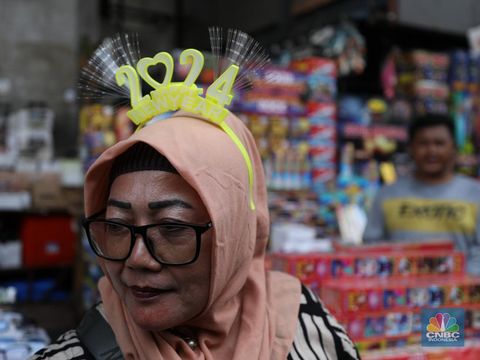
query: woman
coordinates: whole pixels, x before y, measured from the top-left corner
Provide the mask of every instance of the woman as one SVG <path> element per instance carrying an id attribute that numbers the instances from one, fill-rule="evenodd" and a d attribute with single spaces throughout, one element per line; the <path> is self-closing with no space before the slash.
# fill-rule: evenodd
<path id="1" fill-rule="evenodd" d="M 88 219 L 85 223 L 90 243 L 97 254 L 105 275 L 99 283 L 102 305 L 97 309 L 103 316 L 99 321 L 108 324 L 121 351 L 103 348 L 110 358 L 149 359 L 358 359 L 358 353 L 343 329 L 328 313 L 314 294 L 288 274 L 264 271 L 264 260 L 269 228 L 266 190 L 261 162 L 253 137 L 240 120 L 230 113 L 226 121 L 243 144 L 253 164 L 254 176 L 253 194 L 255 209 L 250 208 L 249 179 L 244 158 L 229 136 L 217 126 L 193 114 L 178 113 L 170 118 L 146 127 L 109 149 L 96 161 L 87 174 L 85 188 L 85 208 Z M 83 341 L 86 325 L 59 337 L 56 343 L 38 353 L 33 359 L 75 359 L 93 358 L 87 341 Z"/>

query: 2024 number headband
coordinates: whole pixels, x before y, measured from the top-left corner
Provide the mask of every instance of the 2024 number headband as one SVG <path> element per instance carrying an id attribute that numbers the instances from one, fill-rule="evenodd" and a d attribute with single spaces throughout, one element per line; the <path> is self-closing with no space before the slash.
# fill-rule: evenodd
<path id="1" fill-rule="evenodd" d="M 171 111 L 182 110 L 200 115 L 223 130 L 230 137 L 241 153 L 247 167 L 249 183 L 249 203 L 251 210 L 255 209 L 253 186 L 254 179 L 252 161 L 245 147 L 233 130 L 225 121 L 229 111 L 224 107 L 230 104 L 233 98 L 232 92 L 241 66 L 245 67 L 241 84 L 248 83 L 250 75 L 265 66 L 269 60 L 263 48 L 247 34 L 238 30 L 229 29 L 225 50 L 223 56 L 223 31 L 219 28 L 209 28 L 213 54 L 217 60 L 216 69 L 221 69 L 220 61 L 228 65 L 207 89 L 204 97 L 202 88 L 197 87 L 195 83 L 204 66 L 204 55 L 196 49 L 187 49 L 182 52 L 179 60 L 181 65 L 190 65 L 189 71 L 183 82 L 172 82 L 174 67 L 173 57 L 168 52 L 159 52 L 153 57 L 145 57 L 138 60 L 138 39 L 132 45 L 128 35 L 120 36 L 101 45 L 82 72 L 81 90 L 91 97 L 100 97 L 117 92 L 125 95 L 127 91 L 132 109 L 127 112 L 128 117 L 137 125 L 137 130 L 144 126 L 152 117 Z M 149 72 L 151 66 L 164 65 L 165 75 L 162 82 L 153 79 Z M 153 88 L 149 94 L 142 96 L 140 78 Z"/>

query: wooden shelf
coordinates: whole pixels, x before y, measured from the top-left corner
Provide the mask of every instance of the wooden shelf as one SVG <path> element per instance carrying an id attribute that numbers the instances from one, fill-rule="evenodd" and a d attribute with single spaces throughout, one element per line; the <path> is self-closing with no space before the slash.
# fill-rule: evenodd
<path id="1" fill-rule="evenodd" d="M 21 277 L 29 274 L 33 274 L 37 277 L 41 277 L 43 273 L 44 274 L 49 274 L 53 272 L 65 271 L 69 271 L 73 268 L 74 264 L 60 264 L 56 265 L 52 265 L 47 267 L 43 267 L 25 268 L 26 267 L 18 268 L 0 268 L 0 280 L 4 277 L 14 277 L 18 276 Z"/>

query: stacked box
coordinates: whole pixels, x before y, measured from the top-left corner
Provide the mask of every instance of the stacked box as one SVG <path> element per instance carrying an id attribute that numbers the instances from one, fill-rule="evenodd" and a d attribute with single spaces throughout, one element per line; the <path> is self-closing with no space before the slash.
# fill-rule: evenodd
<path id="1" fill-rule="evenodd" d="M 383 252 L 406 251 L 414 250 L 419 251 L 441 250 L 448 251 L 454 251 L 454 243 L 449 240 L 443 240 L 439 239 L 437 240 L 425 240 L 421 242 L 387 242 L 367 244 L 357 245 L 341 242 L 334 242 L 333 245 L 335 251 L 339 252 L 343 251 L 356 253 L 357 254 L 362 253 Z"/>
<path id="2" fill-rule="evenodd" d="M 274 190 L 298 190 L 309 189 L 311 185 L 310 160 L 308 156 L 309 147 L 308 140 L 310 125 L 309 119 L 305 115 L 305 107 L 301 96 L 306 90 L 306 83 L 303 75 L 290 70 L 275 67 L 271 67 L 266 70 L 258 72 L 257 77 L 252 80 L 252 88 L 247 92 L 237 94 L 234 100 L 233 109 L 249 128 L 254 137 L 262 159 L 266 173 L 267 188 Z"/>
<path id="3" fill-rule="evenodd" d="M 292 61 L 291 68 L 304 74 L 308 92 L 307 101 L 307 115 L 310 121 L 310 153 L 312 164 L 312 181 L 314 191 L 320 194 L 325 190 L 326 184 L 334 182 L 336 175 L 336 158 L 337 126 L 336 122 L 337 116 L 335 103 L 337 92 L 337 70 L 336 65 L 332 60 L 315 57 Z"/>
<path id="4" fill-rule="evenodd" d="M 356 246 L 337 244 L 335 253 L 299 254 L 271 254 L 271 264 L 274 269 L 285 271 L 296 276 L 304 283 L 319 292 L 321 299 L 329 310 L 345 327 L 348 333 L 361 351 L 419 344 L 422 329 L 421 312 L 422 308 L 463 308 L 465 312 L 465 337 L 478 337 L 480 333 L 480 277 L 469 276 L 465 272 L 465 256 L 463 252 L 455 251 L 451 242 L 443 241 L 430 241 L 423 243 L 399 243 Z"/>
<path id="5" fill-rule="evenodd" d="M 362 355 L 363 360 L 425 360 L 455 359 L 470 360 L 476 360 L 480 358 L 480 341 L 471 341 L 467 340 L 463 348 L 458 347 L 454 348 L 436 347 L 426 348 L 419 345 L 412 345 L 401 348 L 384 350 L 377 350 L 371 351 Z"/>
<path id="6" fill-rule="evenodd" d="M 350 252 L 346 251 L 333 253 L 314 253 L 302 254 L 276 253 L 271 255 L 271 261 L 274 268 L 291 274 L 297 277 L 307 285 L 318 284 L 330 278 L 383 278 L 443 274 L 458 275 L 463 274 L 465 265 L 464 254 L 458 251 L 444 250 L 440 249 L 426 250 L 416 250 L 397 251 L 387 252 L 380 251 L 364 252 Z"/>
<path id="7" fill-rule="evenodd" d="M 437 275 L 433 276 L 418 277 L 414 279 L 408 277 L 383 279 L 364 279 L 360 282 L 356 279 L 345 279 L 341 281 L 330 279 L 322 282 L 321 297 L 325 304 L 334 314 L 345 319 L 357 317 L 361 314 L 370 314 L 382 315 L 391 311 L 406 311 L 417 310 L 423 307 L 467 307 L 480 308 L 480 278 L 461 274 L 462 275 L 441 276 Z"/>

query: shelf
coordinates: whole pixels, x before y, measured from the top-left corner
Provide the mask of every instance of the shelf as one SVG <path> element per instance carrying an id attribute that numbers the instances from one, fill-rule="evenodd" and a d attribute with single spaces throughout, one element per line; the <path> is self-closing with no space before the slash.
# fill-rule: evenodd
<path id="1" fill-rule="evenodd" d="M 71 270 L 74 264 L 60 264 L 56 265 L 52 265 L 44 267 L 20 268 L 5 268 L 7 269 L 0 268 L 0 279 L 5 276 L 24 276 L 33 273 L 35 274 L 35 277 L 41 277 L 42 272 L 43 273 L 47 274 L 52 272 L 56 272 L 64 270 Z"/>
<path id="2" fill-rule="evenodd" d="M 0 211 L 15 212 L 19 212 L 24 211 L 29 208 L 30 208 L 31 204 L 31 196 L 29 192 L 25 191 L 19 192 L 0 192 L 0 205 L 1 203 Z"/>
<path id="3" fill-rule="evenodd" d="M 25 208 L 5 208 L 0 206 L 0 216 L 4 215 L 9 214 L 17 216 L 21 216 L 34 215 L 43 216 L 66 215 L 73 217 L 83 217 L 75 215 L 77 214 L 72 214 L 69 210 L 65 209 L 37 209 L 29 207 Z"/>
<path id="4" fill-rule="evenodd" d="M 354 124 L 345 124 L 340 127 L 340 136 L 346 139 L 362 139 L 373 138 L 381 136 L 391 139 L 403 142 L 407 141 L 408 134 L 405 126 L 391 125 L 375 125 L 369 126 Z"/>
<path id="5" fill-rule="evenodd" d="M 390 341 L 399 340 L 406 339 L 404 340 L 411 339 L 418 339 L 419 343 L 421 338 L 421 333 L 408 333 L 410 334 L 396 335 L 379 335 L 367 337 L 355 338 L 351 339 L 355 342 L 369 342 Z M 479 329 L 470 328 L 464 329 L 464 333 L 467 338 L 472 337 L 477 337 Z M 451 359 L 451 357 L 440 357 L 437 359 Z M 424 357 L 420 357 L 417 359 L 425 359 Z M 431 358 L 434 359 L 436 358 Z"/>
<path id="6" fill-rule="evenodd" d="M 337 317 L 347 321 L 355 320 L 360 318 L 377 317 L 385 316 L 391 313 L 413 313 L 417 314 L 421 312 L 424 307 L 403 305 L 396 305 L 389 308 L 384 308 L 376 310 L 368 309 L 347 310 L 342 314 L 336 313 L 333 311 Z M 434 308 L 438 307 L 439 308 L 445 307 L 452 308 L 460 308 L 466 310 L 480 310 L 480 304 L 472 303 L 459 304 L 461 305 L 454 304 L 450 304 L 439 306 L 424 305 Z"/>

